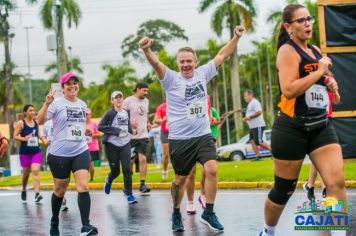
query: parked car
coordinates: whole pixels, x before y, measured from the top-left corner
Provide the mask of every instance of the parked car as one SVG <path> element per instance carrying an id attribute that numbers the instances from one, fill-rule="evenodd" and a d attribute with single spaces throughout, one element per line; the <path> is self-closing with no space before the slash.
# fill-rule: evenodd
<path id="1" fill-rule="evenodd" d="M 228 145 L 223 146 L 218 148 L 217 149 L 218 160 L 225 160 L 238 161 L 246 159 L 251 159 L 256 157 L 256 155 L 252 148 L 251 142 L 249 140 L 249 134 L 247 134 L 236 143 Z M 271 140 L 271 130 L 264 130 L 263 134 L 263 138 L 262 136 L 264 142 L 270 144 Z M 261 157 L 265 157 L 272 156 L 271 151 L 263 148 L 259 146 L 260 154 L 261 152 Z"/>

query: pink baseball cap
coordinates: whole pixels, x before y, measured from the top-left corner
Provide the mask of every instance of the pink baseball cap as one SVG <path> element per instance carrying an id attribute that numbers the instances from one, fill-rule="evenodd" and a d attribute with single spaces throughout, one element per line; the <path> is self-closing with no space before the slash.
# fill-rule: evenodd
<path id="1" fill-rule="evenodd" d="M 62 85 L 66 83 L 67 83 L 70 79 L 75 78 L 78 82 L 79 80 L 76 75 L 71 72 L 70 72 L 63 74 L 60 79 L 61 86 Z"/>

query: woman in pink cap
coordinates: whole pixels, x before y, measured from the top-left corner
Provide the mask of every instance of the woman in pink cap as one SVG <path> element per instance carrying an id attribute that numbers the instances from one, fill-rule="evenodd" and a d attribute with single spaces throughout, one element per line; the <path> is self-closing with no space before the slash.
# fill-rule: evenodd
<path id="1" fill-rule="evenodd" d="M 85 134 L 90 133 L 86 129 L 86 115 L 87 105 L 77 97 L 79 90 L 79 79 L 72 73 L 70 72 L 63 75 L 60 80 L 64 96 L 54 99 L 55 91 L 51 90 L 46 97 L 45 102 L 38 114 L 38 123 L 42 124 L 47 120 L 53 119 L 53 137 L 48 156 L 48 163 L 54 179 L 54 191 L 52 195 L 52 214 L 50 232 L 50 236 L 55 236 L 59 235 L 59 213 L 62 202 L 69 183 L 69 178 L 72 171 L 73 173 L 78 194 L 78 204 L 82 222 L 81 235 L 97 235 L 98 231 L 97 228 L 89 224 L 89 220 L 91 200 L 89 193 L 88 180 L 90 161 L 90 155 L 85 137 Z"/>

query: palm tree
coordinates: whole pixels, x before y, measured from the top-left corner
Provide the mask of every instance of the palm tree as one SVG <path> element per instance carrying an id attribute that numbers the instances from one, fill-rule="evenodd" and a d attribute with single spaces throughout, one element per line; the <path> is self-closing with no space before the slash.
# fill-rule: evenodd
<path id="1" fill-rule="evenodd" d="M 60 75 L 65 73 L 68 71 L 67 62 L 67 54 L 65 48 L 64 36 L 63 31 L 63 17 L 66 16 L 68 28 L 71 28 L 73 23 L 78 26 L 81 15 L 81 11 L 77 1 L 73 0 L 44 0 L 40 11 L 40 17 L 43 25 L 45 29 L 55 30 L 57 37 L 57 59 L 58 71 Z M 39 0 L 25 0 L 30 4 L 34 4 L 39 2 Z M 53 7 L 55 7 L 55 14 L 52 14 L 53 10 Z"/>
<path id="2" fill-rule="evenodd" d="M 14 97 L 13 85 L 12 70 L 13 66 L 11 62 L 10 49 L 10 40 L 14 35 L 10 33 L 10 26 L 8 20 L 9 15 L 9 11 L 14 10 L 16 7 L 12 0 L 2 0 L 0 3 L 0 38 L 4 46 L 5 53 L 4 76 L 6 95 L 5 100 L 6 107 L 5 105 L 4 111 L 7 123 L 10 124 L 10 134 L 12 138 L 13 132 L 13 128 L 12 124 L 15 120 Z M 12 147 L 11 152 L 14 151 Z M 10 145 L 13 147 L 15 145 Z"/>
<path id="3" fill-rule="evenodd" d="M 224 27 L 228 29 L 230 34 L 230 38 L 232 38 L 234 34 L 234 29 L 236 25 L 244 24 L 244 25 L 248 32 L 253 30 L 254 18 L 256 16 L 256 12 L 254 6 L 253 0 L 239 0 L 241 1 L 233 0 L 201 0 L 199 8 L 199 12 L 204 12 L 214 5 L 221 3 L 216 9 L 212 16 L 211 25 L 215 33 L 219 36 L 221 36 Z M 241 108 L 240 85 L 238 64 L 237 59 L 238 59 L 236 50 L 230 58 L 231 81 L 232 95 L 233 105 L 234 109 Z M 241 113 L 234 113 L 234 120 L 236 132 L 236 139 L 239 139 L 240 123 Z"/>
<path id="4" fill-rule="evenodd" d="M 77 57 L 72 57 L 67 63 L 67 67 L 68 71 L 76 72 L 78 74 L 82 74 L 83 72 L 80 59 Z M 53 73 L 52 74 L 48 80 L 49 84 L 58 82 L 58 79 L 60 75 L 58 73 L 57 66 L 56 62 L 52 62 L 52 63 L 48 65 L 45 69 L 45 72 L 49 73 Z"/>

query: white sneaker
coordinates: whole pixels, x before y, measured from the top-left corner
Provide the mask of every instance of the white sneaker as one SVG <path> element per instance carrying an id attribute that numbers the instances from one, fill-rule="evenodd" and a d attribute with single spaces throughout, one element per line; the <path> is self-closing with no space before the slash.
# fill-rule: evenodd
<path id="1" fill-rule="evenodd" d="M 196 208 L 194 204 L 192 203 L 188 203 L 186 211 L 187 211 L 187 214 L 192 215 L 192 214 L 196 214 Z"/>
<path id="2" fill-rule="evenodd" d="M 162 180 L 166 180 L 168 177 L 168 171 L 162 171 Z"/>

